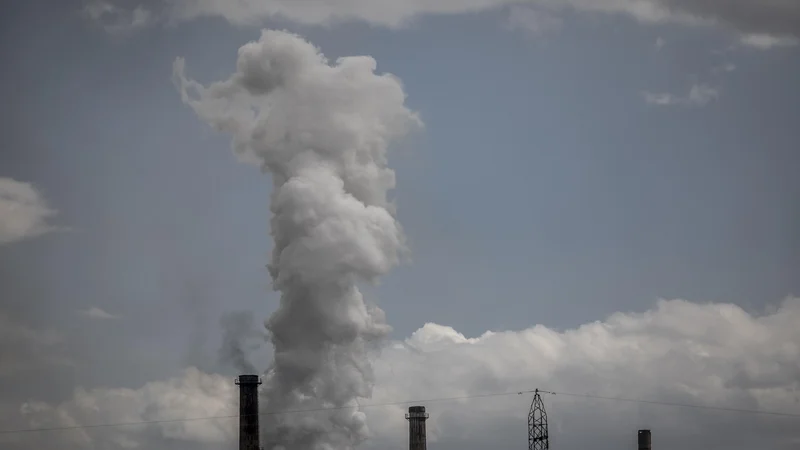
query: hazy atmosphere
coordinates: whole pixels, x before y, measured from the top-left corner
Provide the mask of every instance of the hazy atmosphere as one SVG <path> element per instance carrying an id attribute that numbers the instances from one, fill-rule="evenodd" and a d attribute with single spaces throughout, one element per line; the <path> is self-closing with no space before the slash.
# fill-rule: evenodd
<path id="1" fill-rule="evenodd" d="M 636 430 L 652 429 L 654 449 L 800 449 L 800 2 L 782 0 L 10 0 L 0 5 L 0 95 L 0 446 L 3 450 L 238 449 L 238 374 L 260 374 L 261 444 L 265 450 L 408 449 L 407 406 L 426 405 L 429 450 L 527 449 L 527 417 L 534 388 L 546 390 L 550 448 L 636 449 Z"/>

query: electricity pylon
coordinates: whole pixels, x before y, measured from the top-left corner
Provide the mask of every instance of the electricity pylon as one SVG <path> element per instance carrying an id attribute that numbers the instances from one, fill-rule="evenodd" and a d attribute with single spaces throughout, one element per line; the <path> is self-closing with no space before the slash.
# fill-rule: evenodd
<path id="1" fill-rule="evenodd" d="M 528 415 L 528 436 L 529 450 L 549 450 L 549 443 L 547 417 L 543 402 L 537 388 Z"/>

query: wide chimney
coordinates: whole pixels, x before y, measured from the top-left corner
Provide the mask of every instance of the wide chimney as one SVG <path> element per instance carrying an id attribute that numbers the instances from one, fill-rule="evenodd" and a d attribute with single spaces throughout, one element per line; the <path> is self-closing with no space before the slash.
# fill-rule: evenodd
<path id="1" fill-rule="evenodd" d="M 426 441 L 426 421 L 429 416 L 425 411 L 425 406 L 410 406 L 406 418 L 409 422 L 409 450 L 426 450 L 427 446 Z"/>
<path id="2" fill-rule="evenodd" d="M 239 450 L 260 450 L 259 443 L 259 419 L 258 396 L 258 386 L 262 383 L 258 375 L 240 375 L 235 383 L 240 386 L 239 431 Z"/>
<path id="3" fill-rule="evenodd" d="M 638 450 L 652 450 L 651 441 L 651 431 L 646 429 L 638 430 Z"/>

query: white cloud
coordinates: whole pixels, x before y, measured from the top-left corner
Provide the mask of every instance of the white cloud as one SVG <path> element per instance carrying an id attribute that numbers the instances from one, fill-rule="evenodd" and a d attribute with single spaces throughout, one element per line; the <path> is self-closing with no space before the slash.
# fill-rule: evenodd
<path id="1" fill-rule="evenodd" d="M 146 10 L 136 2 L 117 0 L 112 4 L 108 0 L 93 8 L 110 17 L 121 17 L 119 11 L 133 11 L 137 9 L 151 21 L 154 14 L 169 22 L 187 21 L 203 17 L 221 17 L 236 25 L 257 25 L 270 18 L 283 18 L 302 24 L 326 25 L 343 21 L 357 20 L 393 28 L 402 27 L 414 18 L 425 15 L 461 14 L 485 11 L 515 5 L 526 4 L 555 11 L 568 10 L 626 15 L 642 22 L 653 23 L 671 22 L 675 23 L 710 24 L 721 23 L 749 33 L 800 35 L 800 3 L 795 0 L 775 0 L 768 2 L 749 0 L 512 0 L 307 0 L 164 0 L 153 2 L 153 10 Z M 130 25 L 134 24 L 135 14 L 130 14 L 125 17 Z"/>
<path id="2" fill-rule="evenodd" d="M 688 103 L 691 105 L 695 105 L 702 106 L 708 104 L 709 102 L 718 98 L 720 94 L 719 89 L 708 85 L 696 84 L 690 90 L 688 97 Z"/>
<path id="3" fill-rule="evenodd" d="M 537 387 L 561 392 L 644 399 L 721 407 L 800 413 L 800 320 L 800 298 L 788 298 L 770 314 L 753 315 L 732 304 L 698 304 L 680 300 L 662 301 L 646 313 L 617 313 L 604 320 L 561 332 L 539 325 L 521 331 L 491 332 L 470 339 L 449 327 L 429 323 L 403 341 L 393 342 L 375 361 L 377 381 L 373 398 L 361 404 L 369 404 L 527 390 Z M 546 397 L 552 439 L 564 448 L 593 444 L 597 449 L 629 448 L 634 431 L 641 426 L 653 427 L 655 441 L 681 449 L 722 448 L 736 450 L 756 447 L 765 450 L 789 448 L 800 436 L 795 419 L 584 399 L 559 395 Z M 59 405 L 30 402 L 21 410 L 31 426 L 56 426 L 224 415 L 234 411 L 236 392 L 233 380 L 188 369 L 182 377 L 149 384 L 139 390 L 115 389 L 77 390 L 73 398 Z M 429 438 L 437 448 L 513 448 L 524 445 L 524 426 L 530 395 L 429 403 Z M 202 421 L 143 427 L 88 430 L 83 438 L 77 432 L 70 441 L 76 450 L 90 440 L 99 448 L 122 448 L 120 438 L 150 448 L 166 437 L 200 443 L 221 443 L 235 440 L 234 422 Z M 364 407 L 373 437 L 364 448 L 405 448 L 408 435 L 403 413 L 407 405 Z"/>
<path id="4" fill-rule="evenodd" d="M 747 47 L 763 50 L 767 50 L 780 47 L 792 47 L 798 45 L 800 42 L 797 38 L 785 36 L 773 36 L 766 34 L 748 34 L 741 37 L 740 42 Z"/>
<path id="5" fill-rule="evenodd" d="M 0 245 L 14 242 L 41 235 L 55 229 L 47 223 L 48 219 L 55 215 L 56 211 L 50 208 L 45 200 L 34 186 L 28 183 L 20 182 L 10 178 L 0 177 Z"/>
<path id="6" fill-rule="evenodd" d="M 512 30 L 520 30 L 532 35 L 536 36 L 551 32 L 557 31 L 562 27 L 563 23 L 561 19 L 541 10 L 525 7 L 514 6 L 510 10 L 508 21 L 508 27 Z"/>
<path id="7" fill-rule="evenodd" d="M 236 435 L 237 423 L 234 419 L 209 421 L 205 420 L 175 420 L 236 415 L 235 380 L 218 375 L 205 374 L 193 368 L 188 368 L 179 376 L 163 381 L 151 382 L 138 389 L 104 388 L 88 390 L 78 387 L 69 401 L 56 405 L 35 401 L 25 402 L 18 410 L 31 428 L 72 427 L 81 424 L 135 423 L 159 421 L 172 421 L 157 424 L 91 429 L 75 429 L 63 431 L 56 435 L 51 434 L 31 435 L 27 442 L 40 448 L 79 449 L 99 448 L 110 449 L 135 448 L 151 448 L 155 445 L 169 440 L 202 443 L 219 443 L 232 440 Z"/>
<path id="8" fill-rule="evenodd" d="M 107 312 L 97 307 L 91 307 L 90 309 L 78 311 L 83 316 L 93 319 L 102 320 L 108 320 L 119 319 L 121 316 L 114 315 Z"/>
<path id="9" fill-rule="evenodd" d="M 661 106 L 692 106 L 697 107 L 704 106 L 715 100 L 719 97 L 720 93 L 719 89 L 711 86 L 700 84 L 694 84 L 687 95 L 681 96 L 669 93 L 660 93 L 644 92 L 644 98 L 646 103 Z"/>
<path id="10" fill-rule="evenodd" d="M 57 366 L 72 365 L 72 362 L 61 353 L 61 346 L 63 339 L 59 334 L 51 330 L 36 329 L 21 323 L 0 311 L 0 378 L 26 371 L 48 367 Z"/>

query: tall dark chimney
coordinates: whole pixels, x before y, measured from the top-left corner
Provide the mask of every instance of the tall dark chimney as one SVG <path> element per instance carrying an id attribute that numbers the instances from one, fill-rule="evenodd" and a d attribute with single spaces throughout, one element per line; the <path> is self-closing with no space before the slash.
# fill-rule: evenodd
<path id="1" fill-rule="evenodd" d="M 638 430 L 638 450 L 652 450 L 651 441 L 651 431 L 646 429 Z"/>
<path id="2" fill-rule="evenodd" d="M 425 406 L 410 406 L 406 418 L 409 422 L 409 450 L 426 450 L 427 446 L 426 441 L 426 421 L 429 416 L 425 411 Z"/>
<path id="3" fill-rule="evenodd" d="M 240 404 L 239 413 L 240 417 L 239 442 L 239 450 L 259 450 L 259 419 L 258 396 L 258 386 L 262 383 L 258 375 L 240 375 L 235 383 L 240 386 Z"/>

